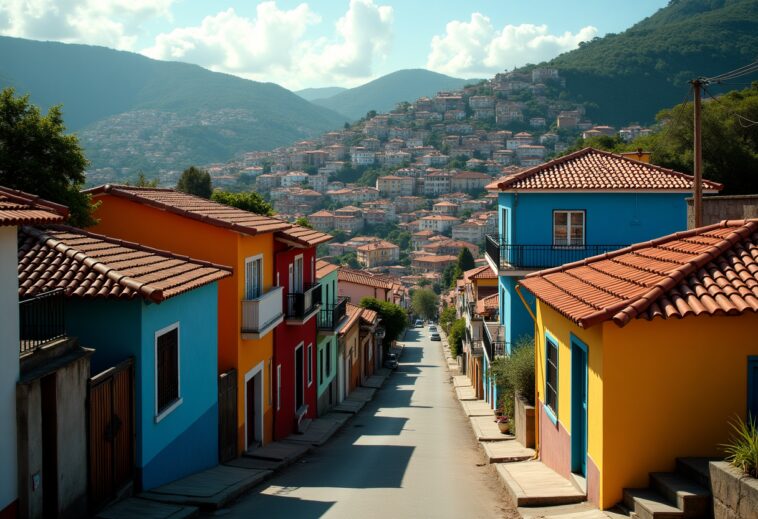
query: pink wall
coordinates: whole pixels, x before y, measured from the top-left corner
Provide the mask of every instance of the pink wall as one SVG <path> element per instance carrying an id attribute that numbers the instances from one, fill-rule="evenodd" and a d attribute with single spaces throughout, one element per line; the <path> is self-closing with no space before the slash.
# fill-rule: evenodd
<path id="1" fill-rule="evenodd" d="M 361 299 L 365 297 L 371 297 L 385 301 L 391 301 L 391 295 L 390 290 L 386 289 L 372 287 L 349 282 L 342 280 L 338 280 L 338 293 L 340 297 L 348 297 L 350 302 L 357 305 L 359 304 Z"/>

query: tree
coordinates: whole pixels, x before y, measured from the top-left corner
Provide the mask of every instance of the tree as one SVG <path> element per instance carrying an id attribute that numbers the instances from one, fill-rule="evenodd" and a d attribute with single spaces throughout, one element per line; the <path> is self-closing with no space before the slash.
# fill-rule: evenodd
<path id="1" fill-rule="evenodd" d="M 230 193 L 216 189 L 212 194 L 211 199 L 216 202 L 248 211 L 265 216 L 272 216 L 274 213 L 272 206 L 264 200 L 262 196 L 256 192 Z"/>
<path id="2" fill-rule="evenodd" d="M 459 355 L 462 350 L 462 345 L 466 324 L 464 319 L 461 318 L 454 321 L 450 327 L 450 331 L 448 335 L 448 343 L 453 357 Z"/>
<path id="3" fill-rule="evenodd" d="M 420 315 L 426 319 L 431 319 L 437 315 L 438 299 L 437 295 L 432 290 L 426 289 L 421 289 L 414 291 L 411 300 L 411 307 L 416 315 Z"/>
<path id="4" fill-rule="evenodd" d="M 158 179 L 148 180 L 144 173 L 140 170 L 135 181 L 133 183 L 127 182 L 126 185 L 131 185 L 136 187 L 140 187 L 153 188 L 158 186 Z"/>
<path id="5" fill-rule="evenodd" d="M 176 189 L 183 192 L 204 198 L 211 198 L 212 192 L 211 177 L 207 171 L 191 166 L 183 172 L 177 184 Z"/>
<path id="6" fill-rule="evenodd" d="M 385 336 L 383 340 L 383 344 L 385 348 L 389 347 L 409 325 L 408 315 L 405 309 L 393 303 L 368 297 L 363 297 L 360 302 L 361 307 L 370 309 L 376 311 L 379 315 L 382 321 L 382 325 L 385 330 Z"/>
<path id="7" fill-rule="evenodd" d="M 43 117 L 38 107 L 29 103 L 29 96 L 15 97 L 12 87 L 0 91 L 0 185 L 24 191 L 67 206 L 70 210 L 69 223 L 82 227 L 94 224 L 92 198 L 80 190 L 85 180 L 85 169 L 88 164 L 76 135 L 66 134 L 60 106 L 52 106 Z"/>
<path id="8" fill-rule="evenodd" d="M 443 270 L 442 275 L 442 281 L 441 283 L 443 287 L 450 287 L 454 285 L 456 280 L 458 276 L 458 266 L 455 264 L 450 264 Z"/>
<path id="9" fill-rule="evenodd" d="M 313 228 L 309 221 L 306 217 L 299 217 L 295 220 L 295 224 L 304 227 L 311 229 L 313 229 Z"/>
<path id="10" fill-rule="evenodd" d="M 456 311 L 455 307 L 451 306 L 446 306 L 441 313 L 439 317 L 439 323 L 445 333 L 449 334 L 451 326 L 456 319 Z"/>
<path id="11" fill-rule="evenodd" d="M 475 261 L 473 256 L 470 250 L 466 247 L 461 249 L 461 250 L 458 256 L 457 264 L 458 268 L 461 273 L 475 268 Z"/>

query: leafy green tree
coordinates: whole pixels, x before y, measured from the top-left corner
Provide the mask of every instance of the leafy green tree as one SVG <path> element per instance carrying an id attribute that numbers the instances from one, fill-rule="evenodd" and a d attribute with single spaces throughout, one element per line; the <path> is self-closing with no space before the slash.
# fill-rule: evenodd
<path id="1" fill-rule="evenodd" d="M 132 183 L 127 181 L 126 185 L 132 185 L 136 187 L 154 188 L 158 186 L 158 179 L 149 180 L 141 170 L 137 174 L 136 180 Z"/>
<path id="2" fill-rule="evenodd" d="M 271 217 L 274 213 L 272 206 L 259 194 L 254 192 L 230 193 L 216 189 L 213 193 L 211 197 L 213 201 L 262 215 Z"/>
<path id="3" fill-rule="evenodd" d="M 313 228 L 309 221 L 306 217 L 299 217 L 295 220 L 295 224 L 304 227 L 311 229 L 313 229 Z"/>
<path id="4" fill-rule="evenodd" d="M 183 192 L 204 198 L 211 198 L 212 190 L 211 177 L 207 171 L 191 166 L 184 171 L 177 183 L 176 189 Z"/>
<path id="5" fill-rule="evenodd" d="M 448 343 L 453 357 L 455 357 L 461 353 L 466 324 L 464 319 L 461 318 L 454 321 L 450 327 L 450 330 L 448 334 Z"/>
<path id="6" fill-rule="evenodd" d="M 357 256 L 355 252 L 348 252 L 336 258 L 340 265 L 345 265 L 351 268 L 356 269 L 360 269 L 361 267 L 360 263 L 357 260 Z"/>
<path id="7" fill-rule="evenodd" d="M 85 180 L 85 169 L 88 164 L 76 135 L 66 134 L 60 105 L 51 107 L 46 115 L 42 115 L 38 107 L 29 103 L 29 95 L 17 97 L 12 87 L 0 91 L 0 185 L 24 191 L 67 206 L 70 210 L 69 223 L 82 227 L 94 224 L 92 198 L 80 190 Z"/>
<path id="8" fill-rule="evenodd" d="M 411 307 L 416 315 L 419 315 L 426 319 L 432 319 L 437 313 L 438 301 L 438 297 L 432 290 L 426 289 L 418 289 L 412 294 L 411 303 Z"/>
<path id="9" fill-rule="evenodd" d="M 457 266 L 461 273 L 475 268 L 475 260 L 470 250 L 466 247 L 463 247 L 458 255 Z"/>
<path id="10" fill-rule="evenodd" d="M 454 264 L 449 265 L 443 270 L 441 278 L 442 279 L 441 284 L 444 287 L 450 287 L 454 285 L 456 280 L 458 276 L 458 265 Z"/>
<path id="11" fill-rule="evenodd" d="M 455 307 L 451 306 L 446 306 L 442 311 L 439 317 L 439 323 L 445 333 L 449 334 L 451 326 L 456 319 L 456 311 Z"/>
<path id="12" fill-rule="evenodd" d="M 374 298 L 364 297 L 360 302 L 361 307 L 370 309 L 376 311 L 379 315 L 382 321 L 382 325 L 385 330 L 385 336 L 383 340 L 383 347 L 388 348 L 409 325 L 408 315 L 405 309 L 393 303 L 379 300 Z"/>

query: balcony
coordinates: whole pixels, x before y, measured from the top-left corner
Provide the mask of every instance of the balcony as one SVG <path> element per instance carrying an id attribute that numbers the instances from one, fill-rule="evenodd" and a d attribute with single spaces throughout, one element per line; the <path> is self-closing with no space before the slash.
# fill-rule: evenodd
<path id="1" fill-rule="evenodd" d="M 502 333 L 502 327 L 497 323 L 487 322 L 489 323 L 485 323 L 485 329 L 482 335 L 483 350 L 489 360 L 491 361 L 498 357 L 505 355 L 507 350 L 507 343 L 503 340 Z M 492 336 L 494 330 L 494 337 Z"/>
<path id="2" fill-rule="evenodd" d="M 320 306 L 321 296 L 321 284 L 317 283 L 304 286 L 302 292 L 287 294 L 286 307 L 287 310 L 286 319 L 289 324 L 295 324 L 299 325 L 304 324 L 314 315 Z"/>
<path id="3" fill-rule="evenodd" d="M 39 348 L 60 339 L 65 337 L 64 314 L 64 295 L 62 290 L 54 290 L 19 302 L 19 324 L 20 338 L 19 353 L 21 357 L 32 353 Z"/>
<path id="4" fill-rule="evenodd" d="M 342 298 L 335 304 L 327 304 L 323 306 L 318 313 L 317 324 L 319 331 L 326 332 L 335 332 L 338 327 L 346 315 L 346 310 L 347 298 Z"/>
<path id="5" fill-rule="evenodd" d="M 559 266 L 564 264 L 582 260 L 589 257 L 617 250 L 628 246 L 621 244 L 587 244 L 579 246 L 544 245 L 518 245 L 508 244 L 499 235 L 487 235 L 485 242 L 485 250 L 487 258 L 500 274 L 507 275 L 516 271 L 524 271 L 537 270 Z"/>
<path id="6" fill-rule="evenodd" d="M 254 299 L 242 301 L 242 326 L 241 331 L 243 339 L 258 339 L 263 337 L 283 320 L 282 301 L 283 287 L 273 287 L 269 291 Z"/>

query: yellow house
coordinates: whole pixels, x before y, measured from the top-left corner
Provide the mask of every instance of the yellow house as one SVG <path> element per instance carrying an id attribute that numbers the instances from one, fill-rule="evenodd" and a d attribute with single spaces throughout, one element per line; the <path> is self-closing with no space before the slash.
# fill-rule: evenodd
<path id="1" fill-rule="evenodd" d="M 573 474 L 586 478 L 587 498 L 605 510 L 621 500 L 625 490 L 649 486 L 651 473 L 673 471 L 678 457 L 723 455 L 720 445 L 731 439 L 730 421 L 758 411 L 758 220 L 738 220 L 682 232 L 628 248 L 527 276 L 520 285 L 536 296 L 535 334 L 537 447 L 542 462 L 568 479 Z"/>
<path id="2" fill-rule="evenodd" d="M 361 265 L 370 268 L 385 265 L 394 265 L 399 262 L 400 252 L 399 246 L 384 240 L 380 240 L 360 246 L 356 249 L 357 260 Z"/>

